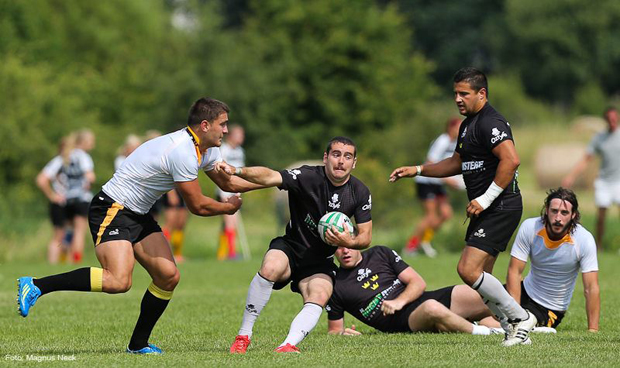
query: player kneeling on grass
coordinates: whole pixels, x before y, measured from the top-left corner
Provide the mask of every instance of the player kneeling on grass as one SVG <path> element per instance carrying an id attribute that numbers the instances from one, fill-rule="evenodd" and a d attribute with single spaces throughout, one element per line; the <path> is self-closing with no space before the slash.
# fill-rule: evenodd
<path id="1" fill-rule="evenodd" d="M 479 320 L 491 315 L 491 311 L 484 304 L 479 294 L 467 285 L 450 286 L 434 291 L 425 291 L 426 284 L 422 277 L 394 251 L 384 246 L 376 246 L 363 252 L 341 247 L 334 253 L 340 264 L 337 274 L 333 294 L 326 308 L 328 312 L 328 332 L 332 334 L 343 334 L 348 335 L 361 334 L 353 328 L 344 328 L 344 315 L 345 311 L 372 327 L 384 332 L 458 332 L 479 335 L 488 335 L 493 332 L 487 327 L 473 324 L 467 320 Z"/>
<path id="2" fill-rule="evenodd" d="M 24 318 L 40 296 L 53 292 L 66 290 L 92 292 L 103 292 L 111 294 L 127 292 L 131 287 L 134 264 L 136 260 L 146 269 L 152 278 L 152 282 L 143 296 L 138 320 L 127 349 L 128 353 L 147 354 L 162 354 L 161 348 L 147 342 L 152 330 L 166 308 L 179 281 L 180 276 L 168 243 L 157 223 L 148 212 L 161 195 L 175 188 L 180 192 L 191 212 L 200 216 L 209 216 L 235 213 L 241 205 L 239 197 L 231 197 L 225 202 L 218 202 L 203 195 L 197 177 L 201 169 L 220 187 L 237 193 L 261 187 L 214 170 L 215 164 L 222 161 L 219 147 L 227 130 L 229 108 L 222 102 L 208 98 L 201 98 L 190 107 L 188 127 L 143 143 L 129 156 L 91 202 L 88 215 L 96 255 L 102 267 L 89 267 L 38 279 L 23 277 L 18 280 L 18 311 Z"/>
<path id="3" fill-rule="evenodd" d="M 575 286 L 578 273 L 582 271 L 588 326 L 588 331 L 597 332 L 599 327 L 600 297 L 598 274 L 597 249 L 594 238 L 579 222 L 580 217 L 577 198 L 574 192 L 562 187 L 548 191 L 540 217 L 526 219 L 521 225 L 511 251 L 511 259 L 509 264 L 506 289 L 525 308 L 535 315 L 539 326 L 554 328 L 560 324 L 569 306 Z M 521 278 L 529 257 L 532 267 L 523 282 Z"/>

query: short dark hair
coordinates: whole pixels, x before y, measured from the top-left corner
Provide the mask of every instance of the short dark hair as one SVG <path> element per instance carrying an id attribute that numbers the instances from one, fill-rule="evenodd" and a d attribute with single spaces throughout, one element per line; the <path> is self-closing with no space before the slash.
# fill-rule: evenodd
<path id="1" fill-rule="evenodd" d="M 354 157 L 356 157 L 356 146 L 352 139 L 342 136 L 336 136 L 329 141 L 326 148 L 325 153 L 329 154 L 331 150 L 334 143 L 341 143 L 345 145 L 349 145 L 354 147 Z"/>
<path id="2" fill-rule="evenodd" d="M 483 88 L 487 91 L 487 97 L 489 92 L 487 78 L 483 72 L 473 67 L 465 67 L 460 69 L 455 73 L 454 78 L 454 83 L 466 82 L 470 85 L 472 89 L 476 92 Z"/>
<path id="3" fill-rule="evenodd" d="M 605 116 L 612 111 L 614 111 L 618 112 L 618 109 L 617 108 L 613 106 L 610 106 L 606 108 L 603 115 Z"/>
<path id="4" fill-rule="evenodd" d="M 569 228 L 569 232 L 573 233 L 577 226 L 580 222 L 580 214 L 578 206 L 578 202 L 576 194 L 571 190 L 563 187 L 559 187 L 556 189 L 550 189 L 547 193 L 547 197 L 545 198 L 544 205 L 541 211 L 541 217 L 542 221 L 545 226 L 547 225 L 549 221 L 547 217 L 547 210 L 550 204 L 553 199 L 559 199 L 563 201 L 566 201 L 572 204 L 572 212 L 575 213 L 575 217 L 571 220 L 571 224 Z"/>
<path id="5" fill-rule="evenodd" d="M 204 120 L 212 123 L 221 113 L 229 113 L 229 107 L 223 102 L 212 98 L 202 97 L 192 104 L 189 110 L 188 122 L 187 126 L 197 126 Z"/>

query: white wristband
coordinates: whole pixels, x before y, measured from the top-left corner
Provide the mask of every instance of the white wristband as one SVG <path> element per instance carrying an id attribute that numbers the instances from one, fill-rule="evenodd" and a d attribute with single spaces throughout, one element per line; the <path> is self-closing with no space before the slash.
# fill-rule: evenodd
<path id="1" fill-rule="evenodd" d="M 492 203 L 504 190 L 504 189 L 500 187 L 493 181 L 485 193 L 475 199 L 485 211 Z"/>
<path id="2" fill-rule="evenodd" d="M 422 167 L 421 165 L 417 165 L 415 166 L 417 171 L 416 173 L 416 177 L 417 176 L 421 175 L 422 171 Z"/>
<path id="3" fill-rule="evenodd" d="M 235 167 L 235 171 L 236 172 L 233 174 L 238 176 L 242 174 L 243 170 L 243 168 L 241 167 Z"/>

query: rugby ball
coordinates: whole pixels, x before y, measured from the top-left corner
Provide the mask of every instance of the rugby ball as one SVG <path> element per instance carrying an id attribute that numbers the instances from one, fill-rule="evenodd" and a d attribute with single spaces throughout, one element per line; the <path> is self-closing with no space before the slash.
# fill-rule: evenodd
<path id="1" fill-rule="evenodd" d="M 329 229 L 333 226 L 337 231 L 342 232 L 346 230 L 352 235 L 354 234 L 354 228 L 352 223 L 349 217 L 345 214 L 337 211 L 332 211 L 334 212 L 329 212 L 322 216 L 319 221 L 318 228 L 319 235 L 322 241 L 327 244 L 332 245 L 326 240 L 325 235 L 328 229 Z"/>

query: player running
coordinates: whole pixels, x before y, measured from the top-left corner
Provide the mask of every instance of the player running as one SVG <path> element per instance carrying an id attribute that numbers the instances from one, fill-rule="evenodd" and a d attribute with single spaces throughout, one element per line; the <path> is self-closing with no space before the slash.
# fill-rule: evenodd
<path id="1" fill-rule="evenodd" d="M 528 334 L 536 324 L 536 317 L 521 307 L 503 287 L 501 282 L 491 274 L 498 254 L 506 249 L 507 244 L 518 225 L 522 214 L 522 200 L 517 181 L 517 171 L 520 161 L 516 151 L 510 126 L 504 117 L 495 110 L 488 102 L 488 88 L 486 76 L 475 68 L 468 67 L 458 70 L 454 77 L 454 98 L 460 113 L 467 117 L 461 124 L 455 155 L 434 164 L 422 165 L 397 168 L 390 174 L 390 181 L 395 181 L 401 178 L 422 175 L 432 177 L 446 177 L 462 173 L 470 202 L 467 207 L 467 215 L 471 220 L 466 233 L 466 245 L 462 253 L 457 269 L 462 280 L 480 294 L 494 314 L 511 325 L 502 345 L 532 344 Z"/>
<path id="2" fill-rule="evenodd" d="M 273 239 L 263 259 L 262 266 L 251 282 L 248 292 L 241 326 L 235 340 L 230 349 L 230 353 L 245 353 L 250 342 L 254 324 L 269 299 L 273 289 L 279 290 L 291 282 L 291 290 L 302 295 L 304 305 L 291 324 L 288 335 L 275 352 L 299 352 L 297 346 L 316 325 L 324 307 L 332 294 L 336 266 L 333 261 L 333 255 L 337 248 L 324 243 L 319 237 L 317 226 L 319 219 L 328 211 L 339 211 L 356 220 L 358 231 L 357 237 L 345 232 L 327 231 L 326 240 L 335 245 L 350 248 L 365 248 L 370 244 L 372 227 L 371 214 L 371 197 L 369 189 L 350 173 L 356 165 L 356 146 L 349 138 L 335 137 L 328 144 L 323 157 L 324 166 L 303 166 L 296 169 L 276 171 L 263 167 L 236 168 L 221 163 L 222 169 L 255 183 L 288 191 L 291 218 L 284 236 Z"/>
<path id="3" fill-rule="evenodd" d="M 18 281 L 18 308 L 21 315 L 25 318 L 40 296 L 53 292 L 67 290 L 90 292 L 123 293 L 130 289 L 132 282 L 132 271 L 136 260 L 146 269 L 152 278 L 152 282 L 143 296 L 139 317 L 127 349 L 128 353 L 145 354 L 162 354 L 161 348 L 147 342 L 152 330 L 166 308 L 179 281 L 180 276 L 168 243 L 156 221 L 147 212 L 160 196 L 176 187 L 186 201 L 191 212 L 200 216 L 211 216 L 225 213 L 231 214 L 237 211 L 241 205 L 239 197 L 232 197 L 222 204 L 202 194 L 197 178 L 198 173 L 201 169 L 219 186 L 232 191 L 241 192 L 261 187 L 213 170 L 216 163 L 222 161 L 219 149 L 223 135 L 227 133 L 229 107 L 222 102 L 209 98 L 200 98 L 190 109 L 187 127 L 144 143 L 132 153 L 92 200 L 88 214 L 96 255 L 102 267 L 87 267 L 64 273 L 41 278 L 21 277 Z"/>

